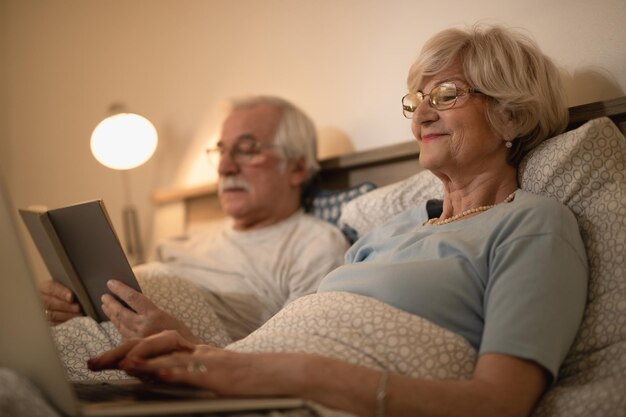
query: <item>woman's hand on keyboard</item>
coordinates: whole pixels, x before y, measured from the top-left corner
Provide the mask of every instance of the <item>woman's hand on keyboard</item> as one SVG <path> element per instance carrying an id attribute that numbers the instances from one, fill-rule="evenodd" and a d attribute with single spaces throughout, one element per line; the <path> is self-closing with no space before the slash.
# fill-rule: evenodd
<path id="1" fill-rule="evenodd" d="M 191 342 L 176 331 L 172 330 L 168 330 L 145 338 L 132 338 L 125 341 L 117 347 L 98 356 L 88 360 L 88 367 L 93 371 L 99 371 L 109 369 L 134 370 L 137 366 L 135 365 L 151 358 L 176 352 L 193 352 L 197 345 Z"/>

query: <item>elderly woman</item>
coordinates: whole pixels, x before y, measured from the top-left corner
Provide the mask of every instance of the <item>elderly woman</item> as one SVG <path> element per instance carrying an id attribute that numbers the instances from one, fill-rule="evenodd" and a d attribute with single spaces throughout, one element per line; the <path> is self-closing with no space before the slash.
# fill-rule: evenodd
<path id="1" fill-rule="evenodd" d="M 576 334 L 583 313 L 586 295 L 587 268 L 585 252 L 573 215 L 560 203 L 518 189 L 516 168 L 522 157 L 544 140 L 560 132 L 566 124 L 567 112 L 556 67 L 530 40 L 516 32 L 498 27 L 478 27 L 467 30 L 445 30 L 428 41 L 408 73 L 408 93 L 402 100 L 404 115 L 412 118 L 412 131 L 420 146 L 420 164 L 444 182 L 443 210 L 438 218 L 423 219 L 423 206 L 407 211 L 356 242 L 347 255 L 347 263 L 327 276 L 316 294 L 295 302 L 264 326 L 274 332 L 270 342 L 256 343 L 263 336 L 264 328 L 225 350 L 194 345 L 172 331 L 130 342 L 89 361 L 92 369 L 121 368 L 133 375 L 201 386 L 227 396 L 258 395 L 300 397 L 360 416 L 527 416 L 553 380 Z M 372 361 L 354 359 L 308 337 L 309 328 L 302 329 L 306 342 L 300 348 L 289 343 L 290 335 L 278 337 L 298 315 L 323 322 L 328 339 L 341 338 L 341 327 L 356 326 L 353 350 L 370 345 L 364 357 L 374 357 Z M 438 356 L 441 368 L 430 374 L 406 368 L 403 349 L 392 350 L 403 337 L 413 355 L 427 355 L 444 342 L 457 347 Z M 310 308 L 316 298 L 332 297 L 338 311 L 344 296 L 357 314 L 348 321 L 333 308 Z M 414 332 L 400 331 L 392 337 L 384 336 L 387 327 L 410 320 L 407 315 L 422 320 Z M 391 321 L 367 318 L 382 305 L 399 310 Z M 377 345 L 392 349 L 379 354 Z M 420 362 L 425 369 L 434 358 Z M 448 365 L 453 374 L 441 371 Z M 309 309 L 296 307 L 307 302 Z"/>

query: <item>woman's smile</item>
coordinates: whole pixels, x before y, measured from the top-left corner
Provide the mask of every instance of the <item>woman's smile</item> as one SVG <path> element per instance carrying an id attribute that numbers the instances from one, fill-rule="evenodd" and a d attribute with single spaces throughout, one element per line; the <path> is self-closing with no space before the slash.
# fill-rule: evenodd
<path id="1" fill-rule="evenodd" d="M 446 136 L 449 136 L 445 133 L 427 133 L 429 134 L 421 135 L 420 141 L 424 142 L 428 142 L 440 139 Z"/>

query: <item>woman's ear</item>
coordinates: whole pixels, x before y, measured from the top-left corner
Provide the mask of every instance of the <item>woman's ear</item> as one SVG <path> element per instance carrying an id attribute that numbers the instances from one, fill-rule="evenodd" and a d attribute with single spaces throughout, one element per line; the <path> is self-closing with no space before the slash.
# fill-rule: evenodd
<path id="1" fill-rule="evenodd" d="M 511 140 L 518 136 L 518 122 L 515 118 L 515 115 L 508 109 L 502 109 L 499 116 L 501 120 L 501 124 L 504 128 L 504 135 L 506 140 Z"/>
<path id="2" fill-rule="evenodd" d="M 289 168 L 290 182 L 292 186 L 297 187 L 301 187 L 307 178 L 308 172 L 306 161 L 304 157 L 299 158 L 289 162 Z"/>

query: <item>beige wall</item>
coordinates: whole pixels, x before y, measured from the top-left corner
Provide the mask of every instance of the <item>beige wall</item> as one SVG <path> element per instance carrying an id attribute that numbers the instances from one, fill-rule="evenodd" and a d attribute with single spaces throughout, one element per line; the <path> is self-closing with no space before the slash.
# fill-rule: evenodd
<path id="1" fill-rule="evenodd" d="M 333 140 L 348 139 L 357 151 L 410 139 L 409 122 L 400 115 L 399 100 L 405 89 L 406 72 L 424 40 L 441 28 L 484 20 L 527 29 L 544 49 L 565 69 L 567 90 L 572 105 L 624 95 L 626 84 L 626 3 L 622 0 L 485 0 L 425 1 L 323 0 L 115 0 L 0 0 L 0 52 L 2 67 L 0 71 L 0 165 L 17 206 L 39 203 L 55 206 L 93 198 L 104 198 L 118 228 L 123 197 L 120 174 L 98 165 L 89 152 L 89 139 L 92 129 L 103 118 L 112 102 L 123 101 L 130 109 L 152 119 L 160 133 L 160 146 L 152 161 L 130 173 L 134 201 L 140 208 L 145 239 L 151 235 L 149 194 L 156 188 L 207 180 L 211 174 L 200 155 L 208 140 L 214 136 L 219 124 L 218 102 L 223 98 L 250 93 L 274 93 L 293 100 L 314 117 L 322 134 L 324 152 L 333 153 Z"/>

